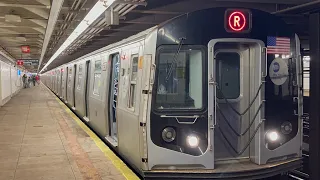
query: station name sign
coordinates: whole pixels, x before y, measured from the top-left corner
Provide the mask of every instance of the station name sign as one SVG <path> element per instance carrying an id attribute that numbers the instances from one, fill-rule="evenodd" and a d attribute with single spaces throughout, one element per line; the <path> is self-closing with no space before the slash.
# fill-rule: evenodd
<path id="1" fill-rule="evenodd" d="M 39 64 L 39 60 L 37 59 L 19 59 L 18 61 L 17 59 L 18 65 L 38 65 Z"/>

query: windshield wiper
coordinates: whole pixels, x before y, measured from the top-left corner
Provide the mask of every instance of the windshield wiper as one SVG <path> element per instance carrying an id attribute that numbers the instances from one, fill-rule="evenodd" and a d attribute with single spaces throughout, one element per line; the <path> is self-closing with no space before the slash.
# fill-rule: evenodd
<path id="1" fill-rule="evenodd" d="M 174 66 L 176 61 L 181 49 L 183 41 L 187 38 L 182 37 L 181 39 L 180 37 L 180 40 L 177 51 L 174 56 L 173 59 L 173 60 L 170 66 L 169 71 L 166 76 L 165 81 L 167 84 L 167 80 L 168 82 L 170 76 L 171 76 L 173 70 L 173 66 Z"/>

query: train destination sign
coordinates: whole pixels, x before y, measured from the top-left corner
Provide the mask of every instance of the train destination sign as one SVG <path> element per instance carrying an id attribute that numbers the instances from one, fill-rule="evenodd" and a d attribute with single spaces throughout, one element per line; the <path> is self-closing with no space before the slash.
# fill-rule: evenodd
<path id="1" fill-rule="evenodd" d="M 250 31 L 251 29 L 251 14 L 249 10 L 245 10 L 241 9 L 240 10 L 234 9 L 227 9 L 225 13 L 225 28 L 227 32 L 240 33 L 246 33 Z"/>

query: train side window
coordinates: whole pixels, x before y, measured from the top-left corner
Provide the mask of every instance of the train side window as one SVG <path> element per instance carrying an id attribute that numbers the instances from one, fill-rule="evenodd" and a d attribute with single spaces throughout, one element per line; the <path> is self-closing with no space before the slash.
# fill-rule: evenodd
<path id="1" fill-rule="evenodd" d="M 82 76 L 82 64 L 80 64 L 79 67 L 78 76 L 77 85 L 77 89 L 80 90 L 81 90 L 81 86 L 82 80 L 83 79 Z"/>
<path id="2" fill-rule="evenodd" d="M 216 55 L 216 80 L 221 91 L 217 91 L 217 97 L 220 99 L 237 99 L 240 95 L 240 55 L 236 52 L 221 52 Z"/>
<path id="3" fill-rule="evenodd" d="M 97 60 L 99 61 L 95 61 L 94 77 L 93 86 L 93 94 L 100 96 L 98 95 L 100 95 L 101 79 L 101 60 Z"/>
<path id="4" fill-rule="evenodd" d="M 138 54 L 133 54 L 131 58 L 131 65 L 130 82 L 130 88 L 129 93 L 130 93 L 129 97 L 129 101 L 128 106 L 129 108 L 133 108 L 135 107 L 136 97 L 136 88 L 137 82 L 138 66 Z"/>
<path id="5" fill-rule="evenodd" d="M 69 68 L 68 79 L 68 87 L 71 87 L 72 73 L 72 68 Z"/>

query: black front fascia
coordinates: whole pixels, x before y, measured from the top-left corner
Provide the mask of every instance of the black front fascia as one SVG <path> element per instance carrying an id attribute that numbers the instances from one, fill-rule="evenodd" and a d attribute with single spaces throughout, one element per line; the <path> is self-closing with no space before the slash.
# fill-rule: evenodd
<path id="1" fill-rule="evenodd" d="M 198 45 L 207 46 L 210 40 L 224 38 L 244 38 L 260 40 L 267 44 L 267 36 L 286 37 L 295 37 L 289 26 L 284 23 L 284 21 L 277 17 L 268 13 L 262 11 L 251 9 L 252 19 L 252 30 L 248 33 L 231 33 L 226 31 L 224 25 L 226 8 L 210 8 L 212 9 L 207 9 L 185 14 L 159 25 L 157 39 L 157 48 L 158 48 L 164 45 L 178 45 L 181 38 L 186 38 L 182 43 L 186 45 Z M 207 109 L 199 113 L 200 117 L 194 125 L 186 125 L 178 124 L 175 118 L 162 118 L 160 114 L 152 110 L 150 116 L 151 120 L 150 124 L 151 140 L 157 145 L 169 149 L 180 151 L 179 149 L 175 149 L 172 145 L 164 142 L 161 137 L 161 132 L 165 127 L 170 126 L 176 127 L 179 130 L 194 131 L 199 132 L 207 138 L 208 124 Z M 292 102 L 292 95 L 288 96 L 280 97 L 274 94 L 274 90 L 275 86 L 267 76 L 266 80 L 265 97 L 266 101 L 265 108 L 265 115 L 267 120 L 265 123 L 265 129 L 272 129 L 280 123 L 275 123 L 282 120 L 283 115 L 290 119 L 297 119 L 297 117 L 292 116 L 293 112 Z M 290 106 L 284 110 L 287 112 L 279 116 L 273 116 L 278 109 L 283 109 L 283 106 Z M 174 115 L 183 115 L 186 113 L 190 115 L 197 114 L 196 112 L 191 113 L 180 111 L 175 111 Z M 297 134 L 298 128 L 295 122 L 292 134 Z M 268 66 L 274 58 L 275 57 L 268 57 Z M 153 87 L 153 99 L 156 93 L 156 87 Z M 205 70 L 203 76 L 207 77 L 207 70 Z M 207 83 L 205 85 L 204 89 L 207 89 Z M 186 152 L 184 153 L 194 154 Z"/>

